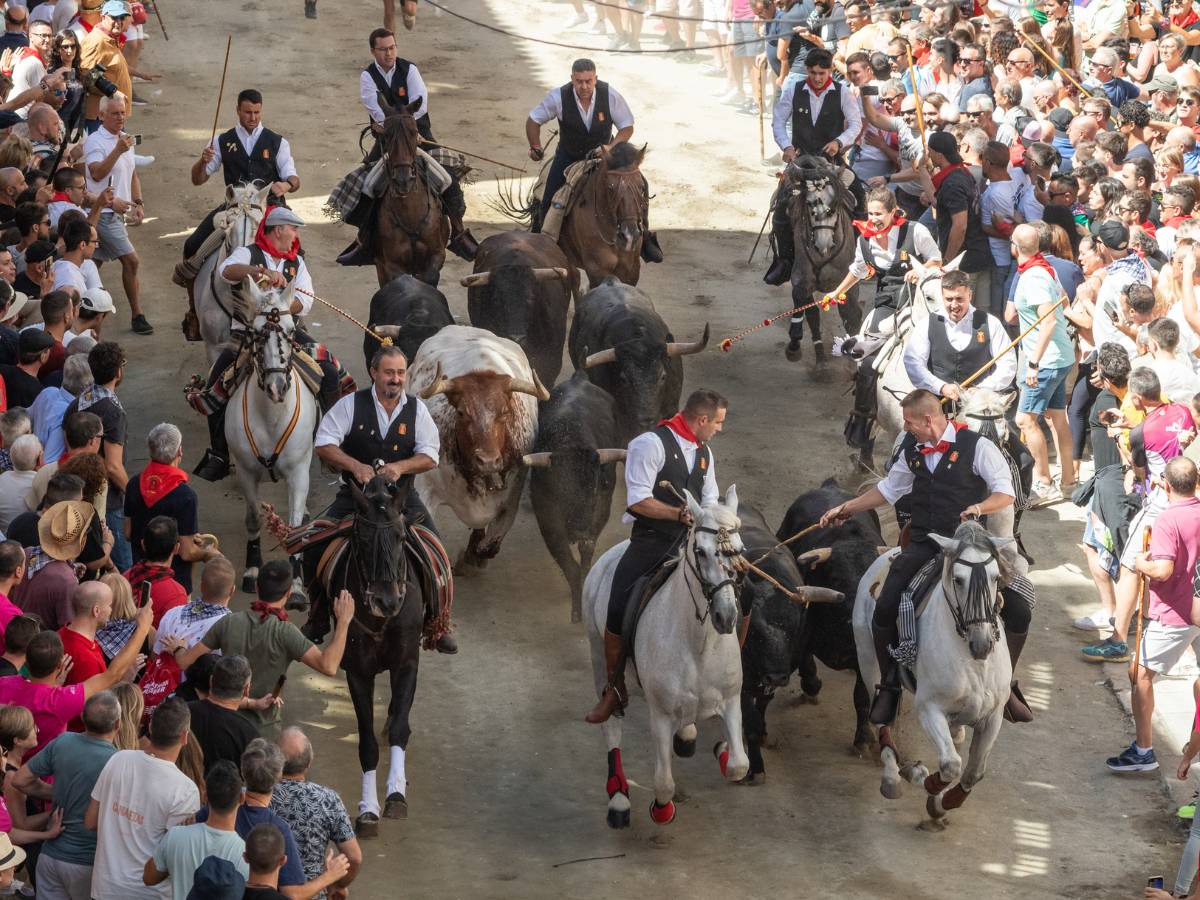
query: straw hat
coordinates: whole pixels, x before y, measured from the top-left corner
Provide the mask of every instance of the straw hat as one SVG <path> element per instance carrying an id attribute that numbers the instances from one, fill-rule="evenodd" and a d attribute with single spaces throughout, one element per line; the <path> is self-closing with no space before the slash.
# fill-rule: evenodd
<path id="1" fill-rule="evenodd" d="M 25 851 L 21 848 L 13 845 L 8 833 L 0 833 L 0 872 L 15 868 L 25 861 L 26 855 Z"/>
<path id="2" fill-rule="evenodd" d="M 38 525 L 40 545 L 45 553 L 55 559 L 65 561 L 74 560 L 82 552 L 95 510 L 92 504 L 81 501 L 62 501 L 49 508 L 41 517 Z"/>

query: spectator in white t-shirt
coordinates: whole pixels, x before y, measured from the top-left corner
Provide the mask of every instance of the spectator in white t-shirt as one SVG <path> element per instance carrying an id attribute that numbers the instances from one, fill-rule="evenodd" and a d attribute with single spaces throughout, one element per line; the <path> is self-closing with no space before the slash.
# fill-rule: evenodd
<path id="1" fill-rule="evenodd" d="M 201 640 L 215 621 L 229 613 L 229 603 L 236 589 L 237 579 L 233 564 L 223 556 L 216 556 L 206 562 L 201 575 L 199 596 L 185 604 L 169 609 L 160 620 L 153 652 L 158 653 L 165 649 L 164 639 L 170 637 L 182 640 L 187 650 Z"/>
<path id="2" fill-rule="evenodd" d="M 1011 232 L 1016 223 L 1015 208 L 1017 185 L 1009 172 L 1009 149 L 1000 141 L 989 141 L 981 155 L 982 170 L 987 184 L 981 199 L 981 228 L 987 236 L 995 268 L 992 273 L 988 312 L 998 317 L 1003 315 L 1008 283 L 1014 264 L 1010 243 Z"/>
<path id="3" fill-rule="evenodd" d="M 64 290 L 73 291 L 76 299 L 80 301 L 89 288 L 103 288 L 97 274 L 93 281 L 84 266 L 90 262 L 99 242 L 96 228 L 85 221 L 70 221 L 60 232 L 63 245 L 63 256 L 55 261 L 52 270 L 54 277 L 53 290 Z"/>
<path id="4" fill-rule="evenodd" d="M 1154 320 L 1146 326 L 1148 353 L 1134 361 L 1133 368 L 1145 366 L 1150 368 L 1158 375 L 1163 394 L 1169 402 L 1183 404 L 1190 407 L 1192 399 L 1200 389 L 1200 379 L 1190 362 L 1178 354 L 1181 332 L 1179 324 L 1171 318 L 1164 316 Z"/>
<path id="5" fill-rule="evenodd" d="M 176 767 L 176 760 L 187 741 L 191 715 L 185 702 L 171 698 L 156 707 L 149 726 L 149 742 L 146 749 L 118 751 L 106 765 L 96 783 L 85 818 L 85 826 L 98 832 L 91 893 L 93 900 L 171 900 L 170 885 L 146 886 L 143 881 L 145 862 L 150 859 L 169 828 L 187 822 L 201 806 L 197 786 Z"/>

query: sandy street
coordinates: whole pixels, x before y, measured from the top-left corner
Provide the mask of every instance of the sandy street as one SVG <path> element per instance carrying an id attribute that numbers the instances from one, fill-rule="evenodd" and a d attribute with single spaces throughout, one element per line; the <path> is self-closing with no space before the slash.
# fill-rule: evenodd
<path id="1" fill-rule="evenodd" d="M 483 576 L 459 582 L 456 608 L 460 655 L 423 654 L 408 763 L 410 819 L 384 822 L 351 893 L 361 897 L 659 897 L 1132 898 L 1154 873 L 1173 878 L 1182 839 L 1158 775 L 1117 778 L 1102 763 L 1130 740 L 1131 729 L 1098 669 L 1080 660 L 1069 618 L 1091 608 L 1092 589 L 1083 572 L 1078 509 L 1064 505 L 1025 518 L 1041 598 L 1019 675 L 1038 716 L 1031 726 L 1004 725 L 987 777 L 942 834 L 917 831 L 925 800 L 913 788 L 893 804 L 879 797 L 877 765 L 852 756 L 851 678 L 826 671 L 819 706 L 799 705 L 794 683 L 773 704 L 767 784 L 753 789 L 725 785 L 708 751 L 719 727 L 704 722 L 695 759 L 676 761 L 676 778 L 687 797 L 673 826 L 658 829 L 647 816 L 653 774 L 642 704 L 627 718 L 625 764 L 633 787 L 633 829 L 616 833 L 605 827 L 605 750 L 598 730 L 581 721 L 594 699 L 583 628 L 570 625 L 567 588 L 541 542 L 527 499 L 502 551 Z M 773 528 L 794 496 L 832 475 L 853 478 L 841 434 L 850 401 L 844 367 L 783 360 L 784 330 L 760 331 L 726 355 L 715 349 L 719 339 L 789 306 L 787 292 L 761 284 L 762 256 L 745 265 L 769 198 L 772 171 L 759 166 L 757 121 L 716 102 L 722 83 L 673 58 L 578 51 L 517 41 L 421 6 L 417 31 L 399 33 L 400 53 L 418 64 L 431 90 L 433 130 L 445 143 L 525 166 L 523 119 L 548 88 L 565 82 L 572 58 L 587 54 L 632 104 L 654 199 L 650 212 L 668 259 L 640 281 L 680 340 L 692 339 L 711 322 L 714 350 L 685 360 L 685 390 L 709 384 L 732 398 L 726 430 L 715 445 L 720 483 L 763 508 Z M 114 267 L 102 269 L 121 311 L 109 334 L 129 348 L 130 366 L 121 394 L 131 414 L 129 471 L 142 469 L 147 428 L 166 418 L 183 426 L 188 468 L 201 454 L 207 430 L 181 398 L 184 381 L 205 367 L 202 344 L 185 344 L 178 329 L 186 298 L 169 280 L 186 232 L 220 197 L 219 185 L 192 188 L 186 172 L 209 136 L 228 22 L 237 27 L 220 128 L 232 127 L 235 92 L 251 85 L 265 93 L 264 123 L 290 139 L 303 184 L 296 207 L 310 223 L 303 241 L 317 292 L 363 317 L 376 280 L 372 269 L 340 270 L 332 259 L 353 235 L 318 212 L 335 180 L 357 162 L 356 138 L 366 118 L 357 98 L 358 73 L 368 60 L 366 34 L 383 18 L 378 2 L 321 3 L 318 22 L 302 18 L 300 1 L 220 0 L 206 4 L 162 4 L 172 40 L 151 31 L 143 64 L 166 77 L 140 89 L 153 103 L 137 109 L 129 127 L 158 160 L 142 173 L 149 222 L 130 233 L 142 258 L 143 293 L 155 336 L 133 336 Z M 316 743 L 315 779 L 337 788 L 354 816 L 360 787 L 354 719 L 344 682 L 291 671 L 285 718 L 305 726 Z M 570 6 L 545 0 L 455 0 L 452 9 L 500 28 L 597 47 L 604 37 L 559 33 Z M 242 502 L 233 478 L 217 486 L 198 481 L 203 529 L 217 532 L 235 564 L 243 564 Z M 491 209 L 498 170 L 484 165 L 467 193 L 470 225 L 479 239 L 510 226 Z M 319 306 L 309 326 L 363 379 L 360 335 Z M 450 257 L 440 285 L 465 322 L 464 261 Z M 915 720 L 905 719 L 900 737 L 912 755 L 930 757 Z M 454 554 L 466 532 L 445 509 L 435 514 Z M 317 474 L 308 509 L 316 512 L 332 495 L 328 477 Z M 615 508 L 603 547 L 624 537 Z M 267 485 L 267 498 L 283 505 L 283 487 Z M 648 23 L 643 46 L 659 46 Z M 1159 750 L 1170 772 L 1178 757 Z"/>

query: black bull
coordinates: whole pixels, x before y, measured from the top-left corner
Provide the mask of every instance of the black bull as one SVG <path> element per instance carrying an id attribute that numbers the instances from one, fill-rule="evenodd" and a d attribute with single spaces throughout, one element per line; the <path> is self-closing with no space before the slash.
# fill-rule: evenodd
<path id="1" fill-rule="evenodd" d="M 404 353 L 410 363 L 422 343 L 442 328 L 454 323 L 446 298 L 439 290 L 407 274 L 403 274 L 394 278 L 375 292 L 370 301 L 368 322 L 371 329 L 383 337 L 390 338 Z M 380 346 L 380 342 L 368 332 L 363 339 L 364 364 L 369 368 L 373 356 Z"/>

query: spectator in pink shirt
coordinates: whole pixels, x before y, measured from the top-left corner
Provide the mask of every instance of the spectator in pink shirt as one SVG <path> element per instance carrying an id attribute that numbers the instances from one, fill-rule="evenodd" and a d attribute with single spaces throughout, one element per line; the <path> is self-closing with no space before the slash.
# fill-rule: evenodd
<path id="1" fill-rule="evenodd" d="M 1167 505 L 1158 516 L 1153 529 L 1148 553 L 1138 552 L 1135 558 L 1135 572 L 1149 579 L 1149 621 L 1137 651 L 1141 664 L 1137 670 L 1131 662 L 1129 671 L 1135 727 L 1135 742 L 1117 756 L 1107 759 L 1108 768 L 1116 772 L 1142 772 L 1157 769 L 1158 765 L 1152 746 L 1152 720 L 1155 702 L 1153 684 L 1156 675 L 1166 674 L 1181 658 L 1189 646 L 1200 653 L 1200 628 L 1192 624 L 1193 587 L 1200 556 L 1200 500 L 1195 496 L 1198 477 L 1196 465 L 1188 457 L 1177 456 L 1165 464 Z"/>
<path id="2" fill-rule="evenodd" d="M 138 630 L 122 651 L 113 660 L 107 671 L 96 674 L 79 684 L 65 685 L 61 684 L 71 668 L 71 658 L 64 654 L 62 640 L 56 631 L 42 631 L 31 640 L 26 652 L 26 664 L 30 673 L 29 679 L 19 675 L 0 678 L 0 703 L 27 707 L 33 714 L 38 729 L 37 744 L 25 759 L 33 755 L 65 730 L 69 721 L 81 716 L 85 700 L 94 694 L 112 687 L 126 675 L 151 627 L 152 607 L 147 606 L 138 611 Z"/>
<path id="3" fill-rule="evenodd" d="M 10 595 L 16 585 L 20 583 L 24 575 L 26 564 L 25 551 L 17 541 L 7 540 L 0 543 L 0 635 L 7 627 L 10 620 L 23 612 L 10 599 Z M 4 652 L 4 642 L 0 636 L 0 655 Z"/>

